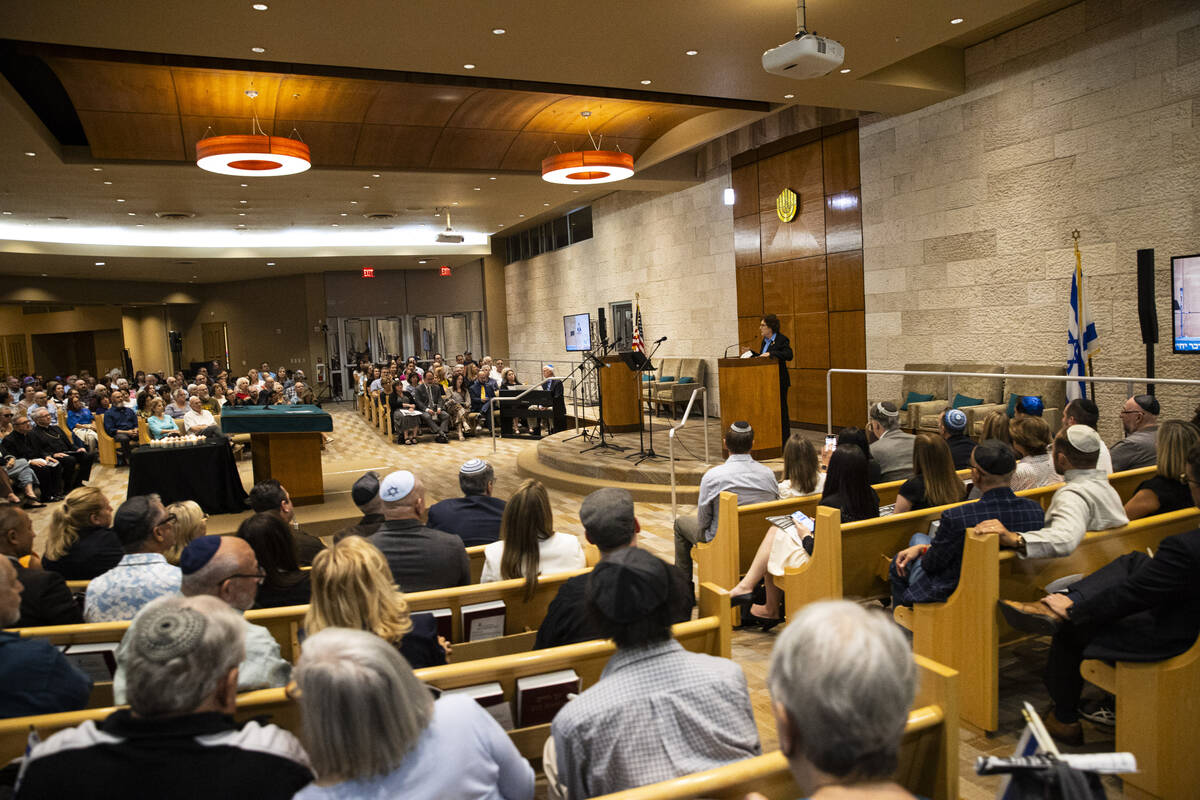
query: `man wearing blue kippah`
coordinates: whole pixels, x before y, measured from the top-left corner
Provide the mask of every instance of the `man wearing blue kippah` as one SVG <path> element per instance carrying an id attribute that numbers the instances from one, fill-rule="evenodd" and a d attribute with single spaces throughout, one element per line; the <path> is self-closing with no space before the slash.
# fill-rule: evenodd
<path id="1" fill-rule="evenodd" d="M 971 455 L 976 443 L 965 434 L 968 422 L 966 415 L 962 410 L 950 408 L 945 410 L 939 417 L 939 433 L 946 442 L 951 452 L 955 469 L 960 470 L 969 468 Z"/>

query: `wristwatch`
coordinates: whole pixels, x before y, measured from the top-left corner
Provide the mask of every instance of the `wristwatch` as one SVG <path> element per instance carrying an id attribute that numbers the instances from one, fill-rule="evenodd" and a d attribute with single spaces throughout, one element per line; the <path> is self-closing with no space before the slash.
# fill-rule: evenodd
<path id="1" fill-rule="evenodd" d="M 1026 541 L 1021 533 L 1016 534 L 1017 539 L 1017 543 L 1015 549 L 1019 551 L 1023 556 L 1026 552 Z"/>

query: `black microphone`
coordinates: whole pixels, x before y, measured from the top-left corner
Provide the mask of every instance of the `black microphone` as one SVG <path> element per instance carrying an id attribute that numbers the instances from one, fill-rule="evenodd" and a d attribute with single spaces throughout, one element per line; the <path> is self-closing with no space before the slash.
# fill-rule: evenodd
<path id="1" fill-rule="evenodd" d="M 722 357 L 728 358 L 728 352 L 730 348 L 735 347 L 741 348 L 744 343 L 740 342 L 735 343 L 732 345 L 727 346 L 724 352 L 724 356 Z"/>
<path id="2" fill-rule="evenodd" d="M 667 336 L 663 336 L 655 341 L 654 344 L 659 344 L 663 342 L 667 341 L 668 337 Z"/>

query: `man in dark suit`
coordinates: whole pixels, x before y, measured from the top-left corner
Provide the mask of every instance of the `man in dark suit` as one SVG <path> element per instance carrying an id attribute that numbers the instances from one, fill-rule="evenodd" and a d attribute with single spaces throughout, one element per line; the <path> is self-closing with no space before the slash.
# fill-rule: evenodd
<path id="1" fill-rule="evenodd" d="M 33 412 L 34 426 L 32 430 L 32 437 L 41 447 L 44 455 L 48 455 L 62 464 L 63 493 L 65 494 L 82 485 L 90 476 L 94 460 L 92 455 L 85 447 L 77 446 L 57 424 L 53 424 L 51 414 L 45 409 L 38 409 Z"/>
<path id="2" fill-rule="evenodd" d="M 363 515 L 359 522 L 341 529 L 334 534 L 334 544 L 349 536 L 369 537 L 376 532 L 383 523 L 382 502 L 379 497 L 380 481 L 376 472 L 369 471 L 352 484 L 351 495 L 352 499 Z"/>
<path id="3" fill-rule="evenodd" d="M 4 438 L 3 443 L 4 449 L 7 454 L 27 461 L 33 470 L 40 488 L 43 501 L 52 501 L 62 498 L 63 465 L 55 460 L 47 457 L 42 448 L 32 434 L 32 423 L 28 416 L 20 415 L 13 422 L 13 431 Z"/>
<path id="4" fill-rule="evenodd" d="M 788 390 L 790 386 L 790 377 L 787 367 L 787 362 L 793 359 L 794 355 L 788 337 L 780 333 L 780 321 L 775 314 L 766 314 L 760 322 L 760 334 L 762 338 L 760 357 L 770 357 L 778 359 L 781 409 L 781 447 L 785 446 L 790 435 L 790 418 L 788 406 Z"/>
<path id="5" fill-rule="evenodd" d="M 0 507 L 0 554 L 11 561 L 24 588 L 20 604 L 20 617 L 12 627 L 27 627 L 72 624 L 84 622 L 80 608 L 60 574 L 42 569 L 35 555 L 29 568 L 20 565 L 19 559 L 31 555 L 34 537 L 32 521 L 24 511 L 14 506 Z"/>
<path id="6" fill-rule="evenodd" d="M 400 470 L 389 474 L 380 483 L 380 493 L 385 521 L 368 540 L 380 550 L 387 560 L 395 581 L 403 592 L 423 591 L 470 584 L 471 579 L 469 560 L 462 540 L 451 534 L 424 526 L 420 520 L 426 512 L 424 487 L 419 479 L 410 471 Z"/>
<path id="7" fill-rule="evenodd" d="M 489 463 L 480 459 L 471 459 L 462 465 L 459 472 L 459 484 L 464 497 L 443 499 L 428 509 L 428 527 L 457 535 L 467 547 L 488 544 L 499 539 L 500 525 L 506 502 L 492 496 L 495 481 L 494 470 Z"/>
<path id="8" fill-rule="evenodd" d="M 421 420 L 436 434 L 435 440 L 440 443 L 448 443 L 447 433 L 450 419 L 449 413 L 443 407 L 444 390 L 431 369 L 425 373 L 423 382 L 414 387 L 412 394 L 416 408 L 421 414 Z"/>
<path id="9" fill-rule="evenodd" d="M 485 424 L 489 432 L 492 427 L 492 399 L 496 396 L 497 390 L 495 385 L 490 380 L 490 367 L 484 364 L 476 374 L 476 379 L 468 386 L 468 393 L 470 397 L 471 411 L 480 415 L 476 424 L 476 429 Z"/>
<path id="10" fill-rule="evenodd" d="M 1055 707 L 1043 720 L 1052 735 L 1068 744 L 1083 742 L 1078 706 L 1083 684 L 1079 666 L 1085 658 L 1147 662 L 1166 660 L 1191 648 L 1200 633 L 1200 528 L 1163 539 L 1152 558 L 1142 551 L 1128 553 L 1068 587 L 1064 592 L 1052 594 L 1035 603 L 1001 601 L 1000 608 L 1008 622 L 1018 629 L 1038 633 L 1054 633 L 1044 678 Z M 1200 507 L 1200 444 L 1188 453 L 1186 472 L 1194 503 Z"/>
<path id="11" fill-rule="evenodd" d="M 567 426 L 566 419 L 566 407 L 563 380 L 555 377 L 553 364 L 548 364 L 543 367 L 543 383 L 541 388 L 551 393 L 553 416 L 553 431 L 557 433 L 565 430 Z M 541 418 L 537 422 L 537 428 L 535 433 L 540 434 L 541 430 Z"/>

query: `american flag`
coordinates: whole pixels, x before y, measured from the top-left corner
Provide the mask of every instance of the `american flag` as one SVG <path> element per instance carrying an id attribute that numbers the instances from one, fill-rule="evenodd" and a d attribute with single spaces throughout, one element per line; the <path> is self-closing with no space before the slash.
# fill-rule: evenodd
<path id="1" fill-rule="evenodd" d="M 635 304 L 635 313 L 632 337 L 632 350 L 645 354 L 645 346 L 642 334 L 642 319 L 640 311 L 640 305 Z"/>

